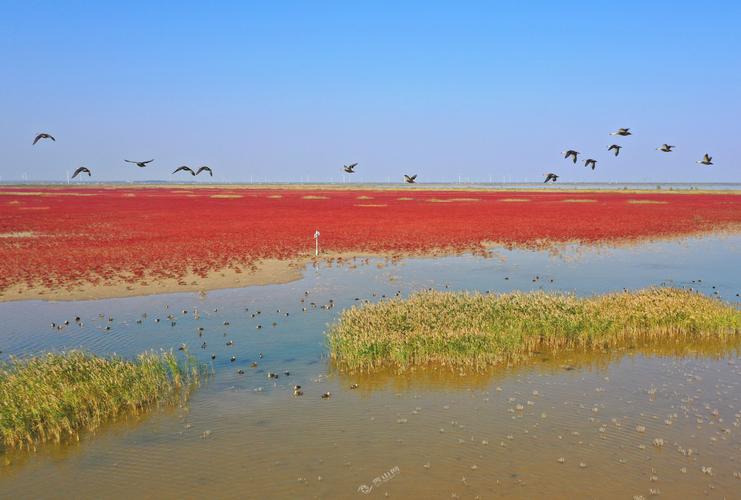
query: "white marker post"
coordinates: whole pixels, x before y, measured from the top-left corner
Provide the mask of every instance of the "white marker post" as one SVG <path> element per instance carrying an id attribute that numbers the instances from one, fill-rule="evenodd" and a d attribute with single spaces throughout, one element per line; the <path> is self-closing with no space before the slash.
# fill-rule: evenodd
<path id="1" fill-rule="evenodd" d="M 317 229 L 314 234 L 315 244 L 315 256 L 318 256 L 319 252 L 319 241 L 320 233 Z"/>

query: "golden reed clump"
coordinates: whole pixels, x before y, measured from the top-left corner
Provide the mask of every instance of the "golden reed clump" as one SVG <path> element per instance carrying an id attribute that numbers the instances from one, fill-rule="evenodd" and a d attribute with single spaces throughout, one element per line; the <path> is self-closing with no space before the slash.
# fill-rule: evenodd
<path id="1" fill-rule="evenodd" d="M 397 298 L 351 308 L 343 312 L 338 321 L 329 328 L 328 337 L 331 357 L 339 367 L 355 370 L 369 370 L 382 367 L 403 368 L 426 365 L 478 368 L 521 360 L 540 350 L 555 352 L 568 349 L 604 349 L 638 342 L 691 341 L 736 336 L 741 328 L 741 311 L 738 307 L 691 291 L 669 288 L 652 288 L 639 291 L 615 293 L 587 298 L 566 294 L 538 292 L 497 294 L 427 291 L 414 294 L 407 299 Z"/>
<path id="2" fill-rule="evenodd" d="M 58 442 L 68 439 L 79 439 L 79 433 L 84 430 L 94 430 L 105 422 L 123 414 L 136 414 L 157 405 L 175 403 L 188 396 L 190 390 L 198 384 L 204 370 L 189 355 L 180 363 L 171 352 L 140 354 L 134 362 L 117 357 L 99 357 L 79 350 L 20 359 L 12 358 L 9 363 L 0 365 L 0 446 L 7 448 L 34 448 L 36 443 L 51 441 Z"/>

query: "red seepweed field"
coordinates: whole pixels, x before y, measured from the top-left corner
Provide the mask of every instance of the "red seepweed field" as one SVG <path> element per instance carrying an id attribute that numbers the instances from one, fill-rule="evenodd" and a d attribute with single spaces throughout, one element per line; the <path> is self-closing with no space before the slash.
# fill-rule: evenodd
<path id="1" fill-rule="evenodd" d="M 596 243 L 682 235 L 738 227 L 741 222 L 741 196 L 735 194 L 636 192 L 486 191 L 434 190 L 414 188 L 397 190 L 183 187 L 76 187 L 66 188 L 4 188 L 0 193 L 0 291 L 16 285 L 54 288 L 83 283 L 139 282 L 146 279 L 175 278 L 191 273 L 203 276 L 212 271 L 228 268 L 244 269 L 265 258 L 293 259 L 313 254 L 313 233 L 319 228 L 323 252 L 404 254 L 481 249 L 486 242 L 530 246 L 574 241 Z"/>

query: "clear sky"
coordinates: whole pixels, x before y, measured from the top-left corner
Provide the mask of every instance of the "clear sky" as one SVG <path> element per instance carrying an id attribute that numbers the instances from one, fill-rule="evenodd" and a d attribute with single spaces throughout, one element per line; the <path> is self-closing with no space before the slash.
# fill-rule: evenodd
<path id="1" fill-rule="evenodd" d="M 97 2 L 5 1 L 0 1 L 0 173 L 3 181 L 19 178 L 61 180 L 79 165 L 91 167 L 96 180 L 172 179 L 170 172 L 178 165 L 211 165 L 217 181 L 317 181 L 340 180 L 342 163 L 360 162 L 354 180 L 373 181 L 398 180 L 403 173 L 418 173 L 421 181 L 452 181 L 461 176 L 472 181 L 540 179 L 543 172 L 559 172 L 562 181 L 741 181 L 741 1 L 410 2 Z M 600 161 L 595 172 L 562 159 L 559 153 L 570 147 Z M 55 134 L 57 141 L 30 146 L 36 132 Z M 635 135 L 617 140 L 607 134 L 619 127 L 630 127 Z M 122 159 L 157 160 L 146 170 L 124 163 Z M 605 150 L 613 141 L 626 146 L 618 159 Z M 705 168 L 694 163 L 709 151 L 716 165 Z M 665 142 L 677 146 L 675 153 L 663 154 L 654 149 Z"/>

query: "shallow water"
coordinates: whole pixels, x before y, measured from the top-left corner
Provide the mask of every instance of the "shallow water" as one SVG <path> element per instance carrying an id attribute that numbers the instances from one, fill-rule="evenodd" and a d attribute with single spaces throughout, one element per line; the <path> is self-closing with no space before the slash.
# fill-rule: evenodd
<path id="1" fill-rule="evenodd" d="M 494 496 L 623 498 L 659 492 L 666 497 L 735 497 L 741 487 L 741 421 L 741 363 L 738 345 L 663 346 L 596 354 L 567 353 L 554 357 L 547 354 L 527 365 L 476 373 L 423 371 L 407 374 L 356 375 L 337 372 L 328 361 L 323 331 L 342 309 L 364 299 L 374 300 L 427 287 L 495 291 L 542 289 L 588 294 L 654 285 L 686 286 L 734 302 L 741 291 L 741 236 L 729 236 L 644 244 L 621 248 L 565 248 L 560 254 L 496 249 L 492 258 L 465 256 L 400 261 L 357 260 L 354 265 L 308 267 L 304 278 L 294 283 L 210 292 L 205 298 L 189 293 L 69 303 L 21 302 L 0 304 L 0 357 L 79 347 L 98 353 L 131 356 L 148 349 L 175 349 L 183 342 L 207 364 L 214 352 L 213 377 L 193 395 L 187 407 L 156 411 L 145 417 L 116 422 L 74 444 L 41 446 L 36 453 L 7 452 L 0 473 L 0 497 L 160 497 L 213 496 L 241 498 L 294 497 L 340 498 L 390 495 L 405 498 L 490 497 Z M 66 320 L 73 323 L 59 332 L 48 325 Z M 303 385 L 305 396 L 293 397 L 292 384 Z M 269 370 L 280 374 L 277 380 L 267 380 Z M 80 316 L 85 326 L 74 325 L 73 317 Z M 327 390 L 333 394 L 327 401 L 319 397 Z M 176 316 L 174 327 L 166 315 Z"/>

